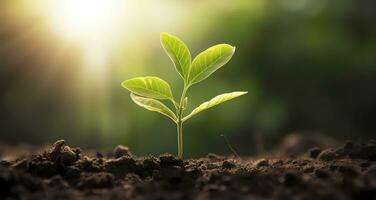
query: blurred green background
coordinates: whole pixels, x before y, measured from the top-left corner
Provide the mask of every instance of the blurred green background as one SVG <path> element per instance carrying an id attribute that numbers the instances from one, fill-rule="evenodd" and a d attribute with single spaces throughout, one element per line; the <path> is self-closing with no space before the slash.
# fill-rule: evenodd
<path id="1" fill-rule="evenodd" d="M 79 11 L 69 12 L 58 1 L 1 0 L 0 8 L 0 144 L 45 144 L 61 138 L 67 139 L 68 143 L 86 148 L 109 149 L 118 144 L 128 145 L 138 155 L 176 151 L 177 138 L 175 125 L 164 117 L 144 110 L 131 102 L 128 92 L 121 88 L 120 83 L 124 80 L 135 76 L 156 75 L 166 80 L 172 85 L 174 94 L 177 98 L 183 84 L 161 46 L 159 40 L 160 31 L 176 35 L 186 42 L 194 56 L 214 44 L 227 43 L 237 46 L 237 50 L 232 60 L 208 79 L 189 90 L 190 104 L 189 110 L 218 94 L 238 90 L 248 90 L 248 95 L 204 112 L 185 124 L 184 137 L 185 155 L 189 157 L 203 155 L 209 152 L 228 154 L 229 150 L 220 134 L 226 135 L 239 154 L 249 155 L 255 152 L 257 144 L 262 141 L 267 148 L 273 147 L 283 136 L 292 132 L 317 132 L 337 138 L 363 140 L 376 137 L 376 22 L 375 1 L 371 0 L 236 0 L 228 1 L 206 0 L 156 0 L 124 1 L 104 11 L 105 6 L 95 6 L 99 0 L 91 1 L 80 0 Z M 112 15 L 105 20 L 101 21 L 101 15 Z"/>

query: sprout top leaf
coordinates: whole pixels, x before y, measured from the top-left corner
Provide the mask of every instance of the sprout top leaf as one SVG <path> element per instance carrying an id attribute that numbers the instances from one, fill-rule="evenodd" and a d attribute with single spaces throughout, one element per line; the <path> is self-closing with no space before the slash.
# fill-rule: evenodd
<path id="1" fill-rule="evenodd" d="M 182 78 L 186 81 L 188 77 L 190 67 L 191 63 L 191 55 L 189 50 L 185 43 L 178 38 L 174 36 L 167 33 L 162 33 L 161 36 L 161 43 L 168 56 L 170 57 L 174 64 L 176 69 Z"/>
<path id="2" fill-rule="evenodd" d="M 235 48 L 230 45 L 226 44 L 221 44 L 209 48 L 203 52 L 201 53 L 193 60 L 188 80 L 190 84 L 194 84 L 199 82 L 207 78 L 213 73 L 228 62 L 231 58 L 235 52 Z"/>

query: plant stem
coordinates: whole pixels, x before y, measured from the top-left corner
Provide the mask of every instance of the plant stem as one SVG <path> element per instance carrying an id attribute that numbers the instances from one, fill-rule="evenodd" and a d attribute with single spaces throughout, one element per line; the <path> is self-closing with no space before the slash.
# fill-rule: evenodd
<path id="1" fill-rule="evenodd" d="M 178 156 L 181 160 L 183 157 L 183 144 L 182 127 L 183 123 L 182 122 L 178 122 L 177 124 L 178 138 Z"/>
<path id="2" fill-rule="evenodd" d="M 177 110 L 177 116 L 178 120 L 177 123 L 178 141 L 178 156 L 181 160 L 183 157 L 183 120 L 182 122 L 183 114 L 183 105 L 184 99 L 186 95 L 186 93 L 188 89 L 188 88 L 184 83 L 184 88 L 181 97 L 178 109 Z"/>

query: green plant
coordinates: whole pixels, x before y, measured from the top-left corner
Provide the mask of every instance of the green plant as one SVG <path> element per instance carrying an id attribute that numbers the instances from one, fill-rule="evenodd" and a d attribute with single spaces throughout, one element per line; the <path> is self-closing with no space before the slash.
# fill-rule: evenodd
<path id="1" fill-rule="evenodd" d="M 190 114 L 183 116 L 186 107 L 188 102 L 187 91 L 193 85 L 202 81 L 207 78 L 213 73 L 228 62 L 235 52 L 235 48 L 227 44 L 220 44 L 209 48 L 195 57 L 192 62 L 190 51 L 187 46 L 178 38 L 167 33 L 161 33 L 161 42 L 164 49 L 174 64 L 177 71 L 185 83 L 183 89 L 179 102 L 175 101 L 169 84 L 165 81 L 157 77 L 150 76 L 133 78 L 122 82 L 122 86 L 130 91 L 131 91 L 131 99 L 138 105 L 148 110 L 158 112 L 168 117 L 176 123 L 178 135 L 178 157 L 182 159 L 183 151 L 183 140 L 182 136 L 183 132 L 183 123 L 195 115 L 209 108 L 247 93 L 248 92 L 232 92 L 219 95 L 210 100 L 203 103 L 193 110 Z M 167 100 L 171 102 L 175 108 L 176 112 L 175 113 L 168 107 L 159 100 Z"/>

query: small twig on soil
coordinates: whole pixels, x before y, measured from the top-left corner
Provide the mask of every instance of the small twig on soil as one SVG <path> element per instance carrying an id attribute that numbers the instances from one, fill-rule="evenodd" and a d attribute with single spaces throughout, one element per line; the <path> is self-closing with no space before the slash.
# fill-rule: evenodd
<path id="1" fill-rule="evenodd" d="M 227 145 L 230 150 L 236 157 L 240 158 L 240 157 L 234 149 L 230 143 L 228 139 L 225 135 L 222 134 L 219 136 L 223 137 Z"/>

